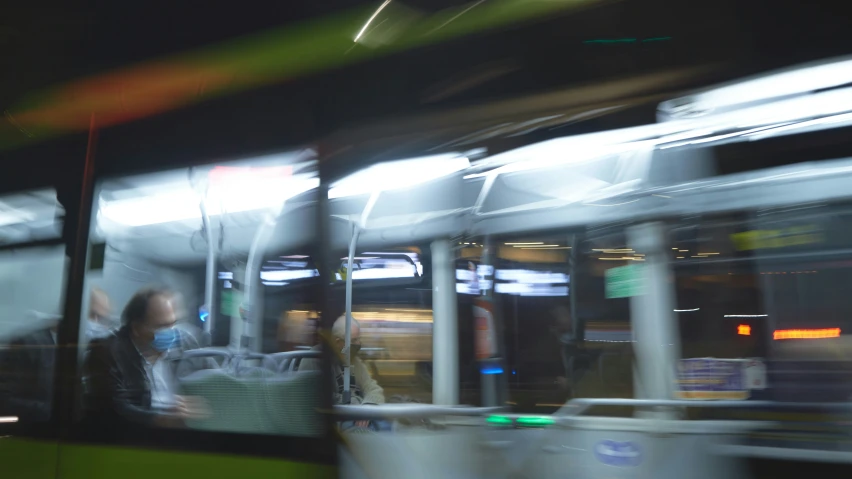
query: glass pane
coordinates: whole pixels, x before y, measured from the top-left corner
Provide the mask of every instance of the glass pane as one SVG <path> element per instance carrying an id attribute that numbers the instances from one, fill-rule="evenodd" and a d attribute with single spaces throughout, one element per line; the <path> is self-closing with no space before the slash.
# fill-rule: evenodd
<path id="1" fill-rule="evenodd" d="M 712 218 L 689 219 L 672 230 L 673 250 L 682 354 L 683 359 L 711 358 L 751 369 L 743 377 L 748 380 L 736 393 L 738 398 L 814 401 L 845 401 L 852 392 L 847 385 L 852 369 L 852 358 L 848 353 L 846 332 L 852 330 L 849 317 L 850 307 L 847 285 L 850 279 L 848 239 L 851 211 L 847 205 L 814 204 L 747 212 Z M 697 398 L 732 398 L 733 391 L 705 390 Z"/>
<path id="2" fill-rule="evenodd" d="M 431 403 L 432 320 L 432 299 L 427 281 L 430 276 L 428 245 L 411 246 L 386 246 L 374 248 L 364 245 L 353 257 L 352 277 L 353 285 L 351 342 L 358 351 L 353 360 L 350 387 L 351 404 L 413 403 Z M 329 344 L 335 352 L 341 352 L 345 344 L 345 281 L 348 274 L 348 253 L 342 250 L 335 255 L 339 261 L 332 297 L 331 315 L 337 318 Z M 333 364 L 336 375 L 336 403 L 343 404 L 344 391 L 342 361 Z"/>
<path id="3" fill-rule="evenodd" d="M 573 397 L 633 397 L 633 354 L 629 298 L 607 298 L 604 278 L 608 269 L 644 259 L 641 254 L 626 247 L 623 233 L 547 234 L 497 237 L 485 248 L 485 239 L 461 243 L 457 266 L 457 289 L 461 306 L 459 320 L 462 330 L 465 323 L 474 321 L 475 314 L 463 312 L 476 306 L 474 296 L 490 297 L 495 310 L 493 328 L 500 332 L 498 349 L 505 351 L 496 355 L 505 358 L 505 367 L 500 367 L 508 383 L 509 403 L 515 411 L 527 413 L 551 413 Z M 474 327 L 468 327 L 473 347 L 462 342 L 463 360 L 477 367 L 463 369 L 462 381 L 468 397 L 491 369 L 486 361 L 477 361 L 471 351 L 479 348 Z M 496 251 L 495 259 L 482 258 L 484 250 Z"/>
<path id="4" fill-rule="evenodd" d="M 65 247 L 60 244 L 53 246 L 27 246 L 26 242 L 58 238 L 62 230 L 62 209 L 53 190 L 40 190 L 0 197 L 0 243 L 24 243 L 17 247 L 7 247 L 0 251 L 0 414 L 1 422 L 18 422 L 22 425 L 47 422 L 51 417 L 58 326 L 62 316 L 66 268 Z"/>
<path id="5" fill-rule="evenodd" d="M 58 238 L 62 231 L 62 221 L 60 221 L 64 214 L 64 210 L 57 200 L 56 192 L 50 188 L 22 193 L 0 196 L 0 245 L 23 243 L 39 240 Z"/>
<path id="6" fill-rule="evenodd" d="M 444 239 L 458 235 L 459 212 L 470 203 L 464 195 L 463 171 L 470 165 L 465 154 L 449 152 L 422 157 L 377 163 L 331 182 L 329 190 L 330 255 L 333 260 L 331 309 L 323 312 L 335 320 L 331 335 L 322 344 L 335 354 L 331 367 L 335 377 L 333 401 L 337 404 L 350 405 L 393 403 L 430 403 L 439 398 L 433 397 L 433 371 L 438 373 L 437 381 L 445 381 L 434 392 L 447 391 L 446 405 L 456 401 L 451 367 L 455 366 L 452 348 L 446 348 L 446 369 L 435 371 L 433 361 L 434 324 L 449 324 L 445 331 L 455 333 L 454 316 L 450 307 L 435 312 L 433 305 L 454 305 L 454 290 L 434 284 L 435 276 L 451 281 L 452 257 L 450 242 Z M 374 432 L 431 426 L 430 420 L 405 418 L 393 421 L 378 418 L 365 421 L 339 421 L 340 431 L 367 429 Z M 350 351 L 346 352 L 347 281 L 351 286 Z M 443 338 L 448 344 L 456 339 L 453 333 Z M 433 263 L 435 257 L 442 257 L 440 265 Z M 433 247 L 440 251 L 433 258 Z"/>
<path id="7" fill-rule="evenodd" d="M 108 424 L 175 427 L 241 433 L 313 436 L 322 434 L 322 424 L 317 412 L 319 372 L 301 374 L 289 365 L 292 357 L 276 354 L 291 349 L 281 344 L 280 330 L 290 342 L 295 337 L 285 325 L 296 318 L 316 317 L 316 274 L 295 278 L 287 265 L 296 254 L 305 265 L 295 271 L 317 272 L 309 266 L 315 235 L 315 198 L 318 179 L 312 152 L 294 152 L 235 163 L 106 180 L 98 185 L 89 268 L 86 278 L 89 295 L 84 310 L 80 341 L 83 376 L 83 413 L 96 432 L 106 434 Z"/>

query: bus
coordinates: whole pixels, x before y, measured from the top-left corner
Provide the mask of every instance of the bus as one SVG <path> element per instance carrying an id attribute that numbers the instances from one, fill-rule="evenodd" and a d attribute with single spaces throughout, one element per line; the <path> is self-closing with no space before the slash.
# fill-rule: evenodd
<path id="1" fill-rule="evenodd" d="M 850 60 L 842 58 L 690 93 L 633 91 L 606 85 L 535 108 L 480 108 L 350 130 L 299 146 L 230 156 L 177 150 L 158 158 L 91 133 L 15 153 L 11 160 L 34 168 L 6 177 L 2 200 L 3 367 L 0 457 L 15 477 L 98 477 L 159 475 L 354 477 L 536 477 L 673 474 L 750 476 L 749 459 L 848 462 L 842 427 L 845 404 L 845 239 Z M 124 303 L 149 284 L 169 290 L 182 342 L 169 359 L 182 394 L 203 399 L 207 412 L 177 428 L 134 425 L 118 428 L 90 421 L 86 352 L 101 333 L 92 323 L 117 328 Z M 360 360 L 382 389 L 382 405 L 338 404 L 356 389 L 347 372 L 352 344 L 363 346 Z"/>

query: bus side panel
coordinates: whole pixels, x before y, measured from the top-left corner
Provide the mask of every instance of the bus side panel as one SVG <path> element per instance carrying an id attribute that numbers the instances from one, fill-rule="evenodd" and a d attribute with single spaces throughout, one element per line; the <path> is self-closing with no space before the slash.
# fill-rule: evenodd
<path id="1" fill-rule="evenodd" d="M 67 479 L 109 479 L 120 477 L 124 479 L 142 478 L 149 479 L 153 473 L 160 479 L 185 479 L 191 477 L 203 477 L 207 479 L 244 477 L 261 478 L 265 477 L 319 479 L 332 479 L 337 477 L 336 467 L 331 466 L 246 456 L 220 455 L 178 452 L 82 445 L 61 445 L 61 455 L 58 478 Z"/>
<path id="2" fill-rule="evenodd" d="M 0 465 L 2 463 L 3 477 L 22 479 L 45 479 L 54 478 L 56 473 L 57 445 L 56 441 L 44 441 L 0 436 Z"/>

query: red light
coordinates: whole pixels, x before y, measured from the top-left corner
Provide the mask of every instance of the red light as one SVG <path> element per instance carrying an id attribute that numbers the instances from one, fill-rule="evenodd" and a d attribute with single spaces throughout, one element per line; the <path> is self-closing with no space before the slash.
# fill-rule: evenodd
<path id="1" fill-rule="evenodd" d="M 751 335 L 751 328 L 749 325 L 739 324 L 737 328 L 738 332 L 738 335 L 749 336 Z"/>
<path id="2" fill-rule="evenodd" d="M 841 332 L 840 328 L 828 328 L 826 329 L 802 329 L 780 330 L 775 330 L 772 338 L 776 340 L 795 339 L 818 339 L 839 337 Z"/>

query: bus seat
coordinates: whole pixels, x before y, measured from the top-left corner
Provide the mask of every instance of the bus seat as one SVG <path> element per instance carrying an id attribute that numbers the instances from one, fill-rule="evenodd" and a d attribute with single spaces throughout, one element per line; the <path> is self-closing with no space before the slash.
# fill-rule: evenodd
<path id="1" fill-rule="evenodd" d="M 289 372 L 294 365 L 294 363 L 293 358 L 285 358 L 279 363 L 278 368 L 278 372 L 281 373 Z"/>
<path id="2" fill-rule="evenodd" d="M 209 369 L 195 372 L 179 380 L 182 394 L 200 397 L 207 401 L 212 414 L 204 419 L 188 420 L 187 425 L 194 429 L 243 433 L 258 433 L 269 432 L 268 421 L 263 417 L 258 398 L 260 392 L 256 384 L 266 382 L 266 378 L 237 378 L 220 369 Z"/>
<path id="3" fill-rule="evenodd" d="M 232 361 L 232 368 L 236 375 L 243 376 L 246 369 L 251 370 L 258 367 L 274 373 L 278 371 L 278 363 L 272 358 L 265 355 L 253 355 L 237 357 Z M 259 361 L 259 365 L 252 364 L 250 363 L 254 361 Z"/>
<path id="4" fill-rule="evenodd" d="M 179 357 L 173 359 L 175 376 L 179 378 L 184 377 L 194 372 L 205 369 L 212 369 L 227 368 L 231 359 L 231 354 L 228 352 L 211 348 L 200 348 L 183 351 Z"/>
<path id="5" fill-rule="evenodd" d="M 261 366 L 245 366 L 237 371 L 237 378 L 247 378 L 260 379 L 269 378 L 273 377 L 276 373 L 268 368 Z"/>
<path id="6" fill-rule="evenodd" d="M 319 391 L 321 390 L 321 375 L 317 370 L 285 374 L 281 374 L 267 380 L 265 384 L 266 388 L 264 411 L 268 414 L 269 422 L 273 429 L 274 433 L 299 436 L 318 436 L 322 434 L 323 428 L 323 422 L 317 408 L 320 403 Z"/>

